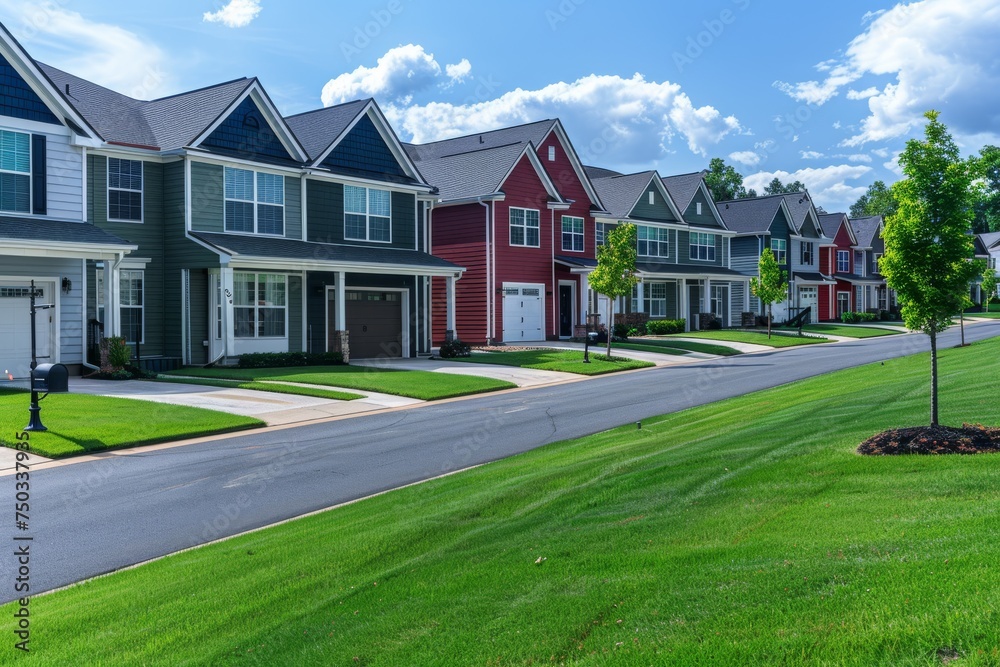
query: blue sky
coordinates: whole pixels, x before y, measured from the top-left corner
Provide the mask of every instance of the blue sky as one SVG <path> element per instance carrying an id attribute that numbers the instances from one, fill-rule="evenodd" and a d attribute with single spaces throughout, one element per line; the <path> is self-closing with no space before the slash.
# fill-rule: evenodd
<path id="1" fill-rule="evenodd" d="M 845 210 L 873 180 L 898 178 L 894 159 L 908 138 L 921 133 L 923 110 L 937 107 L 967 154 L 1000 140 L 1000 4 L 993 0 L 856 1 L 807 3 L 773 0 L 711 0 L 699 2 L 608 2 L 604 0 L 510 0 L 505 3 L 435 2 L 428 0 L 325 1 L 303 0 L 175 0 L 164 4 L 111 0 L 0 0 L 0 19 L 36 58 L 130 95 L 148 99 L 244 76 L 258 76 L 282 112 L 292 114 L 359 97 L 375 96 L 403 140 L 425 141 L 560 116 L 584 161 L 624 172 L 655 168 L 665 175 L 704 169 L 711 157 L 725 157 L 758 189 L 775 175 L 786 181 L 801 179 L 826 210 Z"/>

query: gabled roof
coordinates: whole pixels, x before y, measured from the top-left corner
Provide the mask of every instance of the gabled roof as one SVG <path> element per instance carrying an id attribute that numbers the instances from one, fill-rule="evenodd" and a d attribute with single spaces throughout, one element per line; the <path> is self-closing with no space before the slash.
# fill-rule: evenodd
<path id="1" fill-rule="evenodd" d="M 617 176 L 622 176 L 622 173 L 609 169 L 593 166 L 585 166 L 584 169 L 589 178 L 593 179 Z"/>
<path id="2" fill-rule="evenodd" d="M 315 160 L 330 147 L 335 140 L 342 135 L 355 118 L 359 115 L 372 99 L 368 98 L 349 102 L 287 117 L 284 119 L 302 144 L 310 158 Z"/>
<path id="3" fill-rule="evenodd" d="M 977 235 L 977 238 L 981 240 L 986 250 L 992 250 L 1000 247 L 1000 232 L 991 232 Z"/>
<path id="4" fill-rule="evenodd" d="M 851 239 L 852 245 L 857 245 L 857 240 L 846 213 L 831 213 L 829 214 L 821 214 L 818 216 L 822 231 L 824 236 L 834 240 L 837 235 L 842 225 L 846 229 Z"/>
<path id="5" fill-rule="evenodd" d="M 803 235 L 803 229 L 807 223 L 811 223 L 818 237 L 824 235 L 819 223 L 818 216 L 808 191 L 805 192 L 791 193 L 777 195 L 784 198 L 787 207 L 792 217 L 791 219 L 796 234 Z"/>
<path id="6" fill-rule="evenodd" d="M 438 188 L 440 196 L 446 201 L 493 195 L 499 191 L 505 177 L 513 168 L 525 150 L 524 144 L 514 143 L 506 145 L 424 161 L 417 163 L 421 172 L 429 182 Z"/>
<path id="7" fill-rule="evenodd" d="M 873 246 L 874 241 L 882 226 L 883 220 L 883 216 L 869 216 L 871 217 L 856 218 L 850 219 L 851 226 L 857 240 L 857 246 L 861 248 L 869 248 Z"/>
<path id="8" fill-rule="evenodd" d="M 704 176 L 703 172 L 697 172 L 693 173 L 663 177 L 663 182 L 668 191 L 678 207 L 682 212 L 687 210 L 691 202 L 704 183 Z"/>
<path id="9" fill-rule="evenodd" d="M 779 211 L 784 211 L 789 226 L 791 226 L 790 214 L 782 196 L 765 196 L 767 197 L 746 198 L 716 202 L 716 206 L 727 228 L 739 234 L 765 234 L 769 232 L 770 227 Z M 795 230 L 790 227 L 790 232 Z"/>
<path id="10" fill-rule="evenodd" d="M 541 144 L 558 121 L 553 118 L 542 121 L 479 133 L 423 144 L 404 144 L 406 151 L 414 161 L 419 162 L 513 144 L 522 144 L 531 143 L 537 147 Z"/>
<path id="11" fill-rule="evenodd" d="M 657 172 L 653 171 L 646 171 L 633 174 L 594 179 L 592 182 L 606 210 L 613 218 L 624 219 L 628 218 L 640 200 L 647 191 L 650 184 L 654 185 L 661 194 L 678 222 L 683 222 L 682 214 L 668 192 Z"/>

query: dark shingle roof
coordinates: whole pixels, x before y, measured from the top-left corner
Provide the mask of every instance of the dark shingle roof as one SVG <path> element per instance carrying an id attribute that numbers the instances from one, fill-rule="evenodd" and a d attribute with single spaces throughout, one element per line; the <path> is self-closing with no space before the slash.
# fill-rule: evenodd
<path id="1" fill-rule="evenodd" d="M 991 232 L 977 235 L 987 250 L 991 249 L 998 244 L 1000 244 L 1000 232 Z"/>
<path id="2" fill-rule="evenodd" d="M 675 203 L 682 213 L 686 211 L 699 189 L 703 181 L 704 177 L 703 172 L 695 172 L 695 173 L 663 177 L 662 180 L 665 186 Z"/>
<path id="3" fill-rule="evenodd" d="M 789 210 L 796 233 L 801 234 L 803 226 L 808 218 L 810 211 L 813 211 L 813 204 L 807 191 L 798 193 L 790 193 L 782 195 Z"/>
<path id="4" fill-rule="evenodd" d="M 532 144 L 538 147 L 558 121 L 552 119 L 480 133 L 473 134 L 425 144 L 403 144 L 412 161 L 418 162 L 513 144 Z"/>
<path id="5" fill-rule="evenodd" d="M 338 262 L 354 264 L 393 265 L 421 269 L 460 270 L 458 266 L 427 253 L 391 248 L 350 246 L 285 239 L 232 235 L 217 233 L 192 232 L 192 235 L 228 254 L 235 256 L 261 257 L 318 262 Z"/>
<path id="6" fill-rule="evenodd" d="M 834 238 L 837 234 L 841 225 L 846 217 L 846 213 L 831 213 L 827 214 L 821 214 L 818 216 L 823 233 L 825 237 Z"/>
<path id="7" fill-rule="evenodd" d="M 593 166 L 584 166 L 584 170 L 589 179 L 605 178 L 624 175 L 619 172 L 609 169 Z"/>
<path id="8" fill-rule="evenodd" d="M 794 275 L 795 280 L 801 282 L 805 282 L 829 284 L 835 284 L 835 279 L 817 272 L 795 272 Z"/>
<path id="9" fill-rule="evenodd" d="M 312 160 L 317 160 L 343 132 L 371 100 L 370 98 L 349 102 L 284 118 L 286 122 L 299 140 Z"/>
<path id="10" fill-rule="evenodd" d="M 503 179 L 510 171 L 526 148 L 525 144 L 515 143 L 481 150 L 417 162 L 418 167 L 427 182 L 437 187 L 442 198 L 446 201 L 494 194 L 500 189 Z"/>
<path id="11" fill-rule="evenodd" d="M 110 234 L 89 223 L 23 218 L 0 216 L 0 239 L 28 241 L 49 241 L 87 245 L 112 246 L 122 246 L 124 250 L 134 245 Z"/>
<path id="12" fill-rule="evenodd" d="M 592 179 L 592 183 L 606 209 L 614 217 L 627 218 L 650 182 L 656 174 L 653 170 L 634 174 Z"/>
<path id="13" fill-rule="evenodd" d="M 188 145 L 221 116 L 226 109 L 253 83 L 254 79 L 243 78 L 151 101 L 136 100 L 42 63 L 37 63 L 41 69 L 64 94 L 68 84 L 70 93 L 65 97 L 97 131 L 105 141 L 168 150 L 183 148 Z"/>
<path id="14" fill-rule="evenodd" d="M 881 225 L 883 220 L 882 216 L 874 216 L 870 217 L 856 218 L 850 220 L 851 225 L 857 239 L 858 246 L 863 248 L 872 247 L 875 238 Z"/>
<path id="15" fill-rule="evenodd" d="M 646 274 L 667 274 L 689 276 L 722 276 L 745 279 L 745 275 L 731 269 L 717 266 L 701 266 L 655 262 L 637 262 L 636 267 L 637 271 Z"/>
<path id="16" fill-rule="evenodd" d="M 747 198 L 717 202 L 716 205 L 720 215 L 728 228 L 732 231 L 743 234 L 752 233 L 767 233 L 780 208 L 783 198 L 779 196 L 770 196 L 768 197 Z"/>

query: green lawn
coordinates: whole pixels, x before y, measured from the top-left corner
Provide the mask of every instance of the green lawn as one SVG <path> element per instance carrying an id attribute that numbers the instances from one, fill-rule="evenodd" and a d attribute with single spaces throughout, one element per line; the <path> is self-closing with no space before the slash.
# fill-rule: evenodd
<path id="1" fill-rule="evenodd" d="M 30 434 L 31 451 L 44 457 L 57 458 L 104 450 L 151 444 L 260 427 L 265 423 L 256 419 L 198 408 L 171 405 L 147 401 L 76 394 L 52 394 L 41 402 L 41 418 L 48 431 Z M 28 423 L 28 392 L 0 391 L 0 444 L 11 446 L 16 443 L 15 435 Z"/>
<path id="2" fill-rule="evenodd" d="M 601 346 L 596 346 L 589 354 L 590 363 L 584 363 L 584 352 L 574 350 L 544 349 L 522 351 L 500 352 L 473 352 L 472 356 L 453 359 L 455 361 L 513 366 L 533 369 L 565 372 L 591 376 L 655 366 L 650 362 L 614 357 L 613 348 L 611 361 L 600 351 L 607 349 Z"/>
<path id="3" fill-rule="evenodd" d="M 716 331 L 702 331 L 674 334 L 665 338 L 669 339 L 672 336 L 756 344 L 780 348 L 830 342 L 829 339 L 816 337 L 801 337 L 792 332 L 786 333 L 779 333 L 774 329 L 769 340 L 766 330 L 761 331 L 739 330 L 718 330 Z"/>
<path id="4" fill-rule="evenodd" d="M 862 327 L 834 325 L 828 324 L 810 324 L 803 327 L 805 332 L 857 338 L 861 339 L 866 338 L 900 334 L 901 332 L 889 329 L 876 328 L 872 327 Z"/>
<path id="5" fill-rule="evenodd" d="M 635 338 L 624 344 L 615 342 L 612 347 L 623 347 L 627 349 L 639 349 L 669 354 L 682 354 L 688 352 L 696 352 L 721 356 L 732 356 L 742 354 L 737 350 L 727 346 L 664 338 Z"/>
<path id="6" fill-rule="evenodd" d="M 421 371 L 410 371 L 345 365 L 337 366 L 299 367 L 260 369 L 212 368 L 187 368 L 170 373 L 176 375 L 249 381 L 274 380 L 369 391 L 426 400 L 434 400 L 506 389 L 516 387 L 512 383 L 486 378 Z"/>
<path id="7" fill-rule="evenodd" d="M 84 655 L 91 664 L 300 665 L 942 665 L 941 656 L 961 655 L 950 667 L 1000 663 L 1000 490 L 997 455 L 863 458 L 853 452 L 860 441 L 883 428 L 923 423 L 927 417 L 927 354 L 816 378 L 651 420 L 546 448 L 115 574 L 34 601 L 31 608 L 33 663 L 48 665 L 74 664 Z M 942 420 L 1000 423 L 1000 339 L 941 352 Z M 0 655 L 13 662 L 12 642 L 4 642 Z"/>
<path id="8" fill-rule="evenodd" d="M 202 379 L 175 377 L 161 375 L 156 380 L 164 382 L 260 391 L 284 394 L 306 396 L 333 400 L 348 401 L 362 399 L 363 395 L 303 386 L 284 384 L 276 382 L 241 381 L 200 378 Z"/>

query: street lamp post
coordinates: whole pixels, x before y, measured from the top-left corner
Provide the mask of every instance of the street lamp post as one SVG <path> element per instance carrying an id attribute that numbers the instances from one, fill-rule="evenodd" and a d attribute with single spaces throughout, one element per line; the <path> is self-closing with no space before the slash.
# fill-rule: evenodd
<path id="1" fill-rule="evenodd" d="M 29 423 L 23 430 L 27 432 L 43 432 L 47 430 L 40 419 L 39 393 L 36 389 L 35 378 L 35 370 L 38 366 L 36 346 L 36 314 L 38 310 L 44 310 L 55 307 L 51 304 L 36 305 L 36 298 L 40 295 L 36 289 L 34 281 L 32 279 L 29 297 L 30 306 L 31 350 L 30 377 L 31 400 L 29 408 Z"/>

